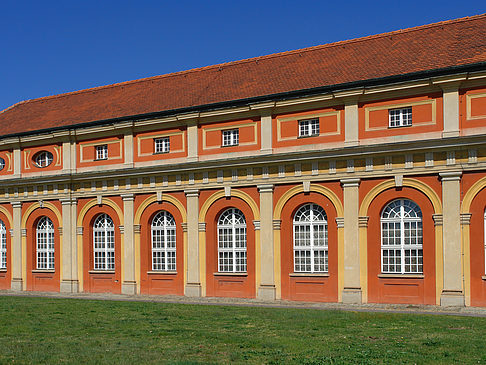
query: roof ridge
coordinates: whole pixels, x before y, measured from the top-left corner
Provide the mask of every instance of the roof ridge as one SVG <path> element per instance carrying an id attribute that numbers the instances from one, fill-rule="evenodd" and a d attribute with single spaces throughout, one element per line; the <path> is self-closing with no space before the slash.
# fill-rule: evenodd
<path id="1" fill-rule="evenodd" d="M 160 75 L 152 76 L 105 85 L 64 93 L 46 96 L 38 98 L 21 101 L 1 111 L 0 115 L 20 104 L 40 102 L 47 100 L 59 98 L 106 89 L 143 82 L 151 80 L 155 80 L 203 71 L 241 64 L 290 55 L 309 52 L 320 49 L 336 47 L 348 44 L 356 43 L 374 39 L 384 38 L 388 36 L 412 32 L 430 28 L 470 21 L 486 17 L 486 13 L 481 14 L 431 23 L 377 34 L 340 41 L 293 50 L 274 53 L 272 54 L 254 57 L 233 61 L 216 64 Z"/>

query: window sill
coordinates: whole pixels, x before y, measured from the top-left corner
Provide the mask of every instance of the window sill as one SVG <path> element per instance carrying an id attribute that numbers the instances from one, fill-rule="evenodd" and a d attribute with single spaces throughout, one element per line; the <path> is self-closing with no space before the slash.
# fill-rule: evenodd
<path id="1" fill-rule="evenodd" d="M 152 275 L 162 274 L 163 275 L 177 275 L 177 271 L 166 271 L 158 270 L 160 271 L 154 270 L 150 271 L 147 271 L 147 274 Z"/>
<path id="2" fill-rule="evenodd" d="M 230 145 L 221 145 L 221 148 L 236 147 L 240 145 L 238 144 L 234 144 Z"/>
<path id="3" fill-rule="evenodd" d="M 482 280 L 486 280 L 486 275 L 484 276 L 482 276 Z"/>
<path id="4" fill-rule="evenodd" d="M 49 269 L 35 269 L 30 271 L 33 273 L 55 273 L 55 270 Z"/>
<path id="5" fill-rule="evenodd" d="M 406 274 L 388 273 L 378 274 L 378 278 L 389 278 L 408 279 L 424 279 L 424 275 L 422 274 Z"/>
<path id="6" fill-rule="evenodd" d="M 0 269 L 0 273 L 6 273 L 7 271 L 7 269 Z"/>
<path id="7" fill-rule="evenodd" d="M 315 137 L 319 137 L 321 135 L 319 134 L 313 134 L 311 135 L 302 135 L 302 136 L 300 135 L 296 138 L 298 139 L 302 139 Z"/>
<path id="8" fill-rule="evenodd" d="M 402 128 L 412 127 L 412 124 L 408 125 L 407 125 L 391 126 L 389 125 L 388 127 L 389 129 Z"/>
<path id="9" fill-rule="evenodd" d="M 167 152 L 160 151 L 162 152 L 153 152 L 153 155 L 161 155 L 168 154 L 171 152 L 169 151 L 165 151 Z"/>
<path id="10" fill-rule="evenodd" d="M 89 270 L 88 273 L 91 274 L 115 274 L 115 271 L 113 270 Z"/>
<path id="11" fill-rule="evenodd" d="M 244 277 L 248 276 L 248 273 L 246 272 L 216 272 L 215 271 L 214 276 L 239 276 Z"/>
<path id="12" fill-rule="evenodd" d="M 107 158 L 97 158 L 99 159 L 94 159 L 94 161 L 105 161 L 109 159 Z"/>
<path id="13" fill-rule="evenodd" d="M 329 273 L 316 273 L 304 272 L 300 272 L 298 273 L 290 273 L 289 276 L 292 277 L 328 277 L 330 276 Z"/>

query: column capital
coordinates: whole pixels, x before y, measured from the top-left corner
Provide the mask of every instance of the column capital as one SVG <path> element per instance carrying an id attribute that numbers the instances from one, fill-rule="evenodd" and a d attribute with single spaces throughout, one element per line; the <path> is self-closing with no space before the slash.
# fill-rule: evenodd
<path id="1" fill-rule="evenodd" d="M 77 203 L 77 199 L 75 198 L 60 198 L 59 201 L 60 201 L 62 205 L 68 205 L 75 204 Z"/>
<path id="2" fill-rule="evenodd" d="M 349 178 L 345 179 L 341 179 L 340 181 L 341 185 L 345 188 L 350 187 L 358 187 L 360 183 L 360 179 L 358 178 Z"/>
<path id="3" fill-rule="evenodd" d="M 452 172 L 447 172 L 439 173 L 439 175 L 442 181 L 460 181 L 462 174 L 462 172 L 460 171 L 450 171 Z"/>
<path id="4" fill-rule="evenodd" d="M 433 214 L 432 217 L 434 221 L 434 225 L 437 226 L 442 226 L 443 224 L 443 215 L 441 214 Z"/>
<path id="5" fill-rule="evenodd" d="M 261 193 L 270 193 L 274 191 L 274 185 L 272 184 L 264 184 L 260 185 L 257 185 L 258 191 Z"/>
<path id="6" fill-rule="evenodd" d="M 358 227 L 367 228 L 368 226 L 369 216 L 359 216 L 358 219 Z"/>
<path id="7" fill-rule="evenodd" d="M 122 200 L 125 201 L 133 201 L 134 199 L 134 194 L 132 193 L 129 193 L 125 194 L 121 194 Z"/>
<path id="8" fill-rule="evenodd" d="M 335 220 L 336 220 L 337 228 L 344 228 L 344 217 L 336 217 Z"/>
<path id="9" fill-rule="evenodd" d="M 256 230 L 260 230 L 261 226 L 260 221 L 258 220 L 253 220 L 254 228 Z"/>
<path id="10" fill-rule="evenodd" d="M 201 232 L 205 232 L 206 230 L 206 223 L 204 222 L 198 222 L 198 231 Z"/>
<path id="11" fill-rule="evenodd" d="M 460 216 L 460 221 L 461 225 L 470 225 L 471 218 L 472 214 L 470 213 L 461 213 Z"/>
<path id="12" fill-rule="evenodd" d="M 15 201 L 11 202 L 12 207 L 15 208 L 21 208 L 22 204 L 22 202 L 20 201 Z"/>
<path id="13" fill-rule="evenodd" d="M 197 189 L 188 189 L 184 190 L 184 192 L 187 198 L 188 197 L 199 197 L 199 190 Z"/>

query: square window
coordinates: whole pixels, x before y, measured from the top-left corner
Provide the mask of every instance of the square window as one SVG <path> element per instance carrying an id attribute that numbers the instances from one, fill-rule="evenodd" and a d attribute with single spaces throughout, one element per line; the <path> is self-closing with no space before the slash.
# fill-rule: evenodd
<path id="1" fill-rule="evenodd" d="M 412 107 L 408 107 L 406 108 L 394 109 L 390 109 L 389 112 L 389 127 L 396 127 L 411 126 L 412 124 Z"/>
<path id="2" fill-rule="evenodd" d="M 169 153 L 170 151 L 170 138 L 168 137 L 164 137 L 162 138 L 158 138 L 154 139 L 154 149 L 155 153 Z"/>
<path id="3" fill-rule="evenodd" d="M 223 130 L 222 133 L 222 145 L 223 147 L 230 146 L 237 146 L 239 143 L 239 129 L 232 129 L 230 130 Z"/>
<path id="4" fill-rule="evenodd" d="M 320 132 L 319 125 L 319 121 L 318 117 L 313 119 L 301 120 L 298 121 L 299 125 L 299 137 L 305 137 L 318 136 Z"/>
<path id="5" fill-rule="evenodd" d="M 95 147 L 96 153 L 96 160 L 103 160 L 108 158 L 108 150 L 107 145 L 99 145 Z"/>

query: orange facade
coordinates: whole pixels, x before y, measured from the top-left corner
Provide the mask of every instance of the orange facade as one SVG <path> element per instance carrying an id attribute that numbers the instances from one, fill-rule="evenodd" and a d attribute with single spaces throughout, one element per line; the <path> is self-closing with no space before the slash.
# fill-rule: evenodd
<path id="1" fill-rule="evenodd" d="M 160 131 L 142 132 L 134 135 L 134 162 L 149 161 L 170 160 L 187 156 L 187 139 L 185 127 L 181 127 L 177 128 L 172 128 Z M 167 138 L 169 142 L 169 150 L 166 152 L 157 152 L 155 145 L 157 139 L 162 139 Z"/>
<path id="2" fill-rule="evenodd" d="M 460 90 L 460 128 L 463 135 L 468 135 L 471 130 L 478 129 L 478 132 L 483 131 L 486 127 L 486 88 L 482 87 L 478 87 L 476 88 Z"/>
<path id="3" fill-rule="evenodd" d="M 91 167 L 109 165 L 124 163 L 124 141 L 122 136 L 119 137 L 101 138 L 79 142 L 77 145 L 77 166 L 81 168 L 84 167 Z M 97 146 L 103 146 L 106 145 L 107 151 L 107 157 L 102 159 L 98 158 L 96 151 Z"/>
<path id="4" fill-rule="evenodd" d="M 6 230 L 6 269 L 0 269 L 0 290 L 10 289 L 11 287 L 12 270 L 11 259 L 12 258 L 11 251 L 12 247 L 11 242 L 11 234 L 8 234 L 12 228 L 10 224 L 10 220 L 4 212 L 0 211 L 0 220 L 4 223 Z M 7 205 L 0 206 L 7 211 L 11 215 L 11 208 Z"/>

